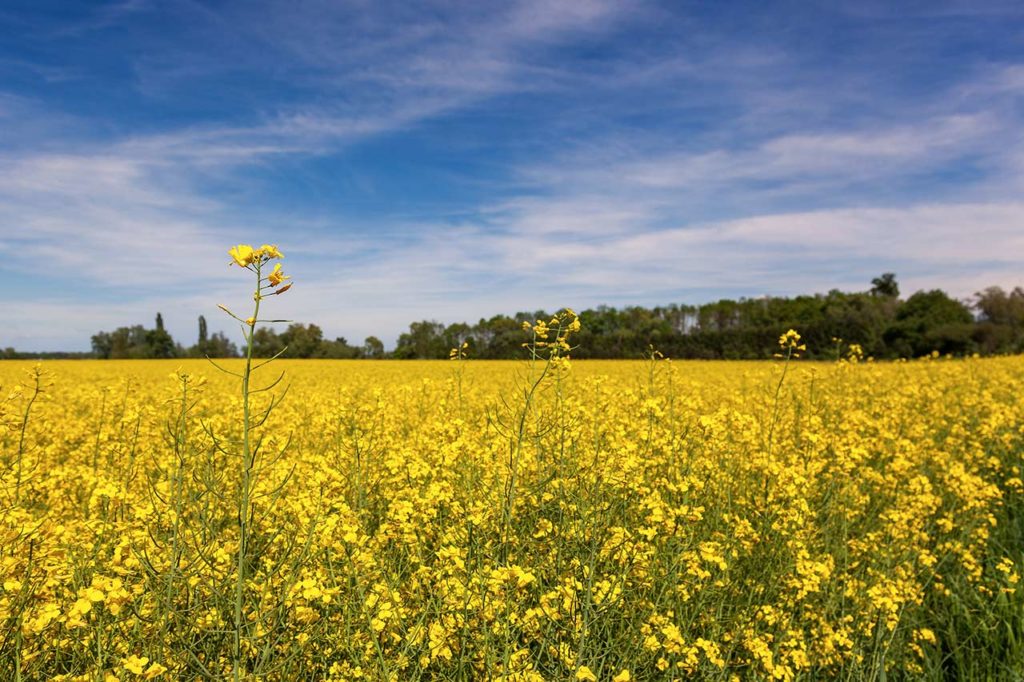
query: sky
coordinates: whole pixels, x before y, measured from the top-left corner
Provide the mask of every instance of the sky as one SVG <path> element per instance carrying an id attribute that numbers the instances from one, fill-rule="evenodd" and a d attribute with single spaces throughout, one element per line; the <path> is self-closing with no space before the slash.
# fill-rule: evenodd
<path id="1" fill-rule="evenodd" d="M 214 329 L 240 336 L 216 304 L 245 310 L 250 281 L 228 262 L 227 249 L 236 243 L 277 243 L 295 287 L 270 303 L 272 316 L 319 324 L 328 338 L 343 336 L 356 345 L 372 333 L 391 345 L 412 320 L 467 321 L 523 310 L 705 302 L 716 299 L 867 289 L 873 276 L 895 271 L 904 293 L 939 287 L 964 300 L 988 285 L 1024 285 L 1024 9 L 1020 2 L 652 2 L 620 0 L 403 1 L 8 0 L 0 5 L 0 343 L 23 350 L 88 350 L 92 333 L 134 323 L 151 326 L 158 310 L 178 342 L 193 344 L 200 313 Z"/>

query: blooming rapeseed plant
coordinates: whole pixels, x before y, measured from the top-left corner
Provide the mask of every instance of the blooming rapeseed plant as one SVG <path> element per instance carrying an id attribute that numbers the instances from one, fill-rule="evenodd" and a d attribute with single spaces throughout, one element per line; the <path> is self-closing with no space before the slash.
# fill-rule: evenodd
<path id="1" fill-rule="evenodd" d="M 652 349 L 646 361 L 570 362 L 582 325 L 570 309 L 527 323 L 523 363 L 477 361 L 460 342 L 449 362 L 284 361 L 294 400 L 271 394 L 277 380 L 262 380 L 250 341 L 270 297 L 290 285 L 274 245 L 231 248 L 230 263 L 251 275 L 252 309 L 236 317 L 247 343 L 247 358 L 210 365 L 187 360 L 173 373 L 160 361 L 48 362 L 38 375 L 25 362 L 0 363 L 0 462 L 0 680 L 254 679 L 391 680 L 877 679 L 882 677 L 1008 679 L 1024 675 L 1024 597 L 1019 529 L 1024 515 L 1024 359 L 1018 357 L 898 363 L 861 362 L 852 342 L 829 363 L 793 362 L 805 342 L 795 330 L 782 335 L 777 349 L 787 362 L 667 362 Z"/>

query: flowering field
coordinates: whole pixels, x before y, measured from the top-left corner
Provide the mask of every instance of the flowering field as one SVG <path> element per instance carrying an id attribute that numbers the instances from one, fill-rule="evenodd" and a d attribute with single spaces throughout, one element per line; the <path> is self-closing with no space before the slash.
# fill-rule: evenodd
<path id="1" fill-rule="evenodd" d="M 613 680 L 957 677 L 1012 679 L 1024 674 L 1024 601 L 1021 594 L 1024 358 L 933 360 L 904 363 L 674 363 L 654 357 L 648 362 L 477 362 L 457 354 L 453 362 L 279 361 L 253 381 L 253 391 L 286 374 L 270 391 L 252 394 L 251 467 L 243 461 L 240 380 L 202 361 L 0 363 L 0 443 L 3 460 L 0 519 L 0 679 L 100 680 L 246 678 L 283 680 L 418 679 Z"/>

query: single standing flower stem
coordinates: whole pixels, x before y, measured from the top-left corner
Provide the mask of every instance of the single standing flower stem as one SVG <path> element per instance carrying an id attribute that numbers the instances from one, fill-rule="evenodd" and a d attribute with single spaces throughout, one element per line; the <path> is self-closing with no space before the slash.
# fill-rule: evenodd
<path id="1" fill-rule="evenodd" d="M 247 558 L 249 503 L 253 459 L 250 438 L 250 396 L 249 387 L 252 365 L 255 321 L 259 315 L 260 302 L 261 264 L 257 259 L 253 264 L 256 272 L 255 307 L 246 336 L 247 343 L 246 362 L 242 378 L 243 418 L 243 474 L 238 504 L 239 542 L 237 561 L 237 575 L 234 614 L 234 650 L 233 675 L 236 682 L 240 679 L 241 649 L 243 622 L 243 601 Z"/>
<path id="2" fill-rule="evenodd" d="M 42 373 L 38 365 L 33 371 L 33 392 L 25 407 L 21 424 L 16 461 L 15 505 L 20 504 L 20 498 L 23 473 L 22 473 L 27 429 L 29 424 L 31 409 L 42 391 Z"/>

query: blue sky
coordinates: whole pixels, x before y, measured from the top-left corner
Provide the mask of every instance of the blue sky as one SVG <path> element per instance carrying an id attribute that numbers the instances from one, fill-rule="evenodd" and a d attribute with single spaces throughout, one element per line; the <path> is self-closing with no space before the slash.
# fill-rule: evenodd
<path id="1" fill-rule="evenodd" d="M 896 271 L 905 291 L 939 286 L 965 299 L 983 286 L 1024 284 L 1024 9 L 1018 2 L 655 3 L 594 0 L 485 2 L 88 1 L 14 0 L 0 5 L 0 254 L 4 315 L 0 344 L 27 350 L 86 349 L 94 331 L 151 320 L 159 310 L 178 341 L 192 343 L 198 314 L 232 334 L 215 305 L 244 306 L 247 281 L 227 265 L 226 248 L 238 242 L 279 243 L 297 286 L 274 303 L 275 314 L 320 325 L 329 337 L 378 335 L 389 344 L 414 319 L 432 318 L 447 322 L 540 308 L 702 302 L 718 298 L 865 289 L 881 271 Z"/>

